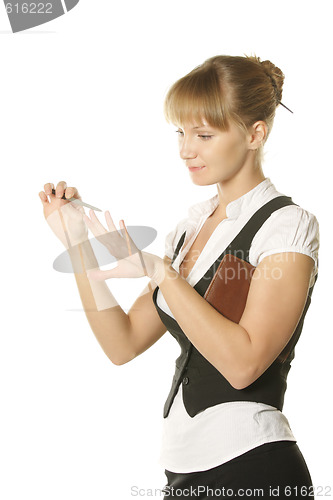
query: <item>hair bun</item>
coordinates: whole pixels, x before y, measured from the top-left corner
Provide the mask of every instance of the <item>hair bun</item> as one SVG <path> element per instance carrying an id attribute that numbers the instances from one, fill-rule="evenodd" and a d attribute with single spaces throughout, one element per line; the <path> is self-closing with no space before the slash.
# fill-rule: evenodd
<path id="1" fill-rule="evenodd" d="M 277 102 L 280 102 L 282 98 L 282 90 L 285 76 L 284 75 L 280 68 L 276 66 L 271 62 L 269 60 L 265 60 L 265 61 L 260 62 L 261 66 L 264 70 L 265 72 L 270 78 L 275 91 Z"/>
<path id="2" fill-rule="evenodd" d="M 259 64 L 264 71 L 266 75 L 270 78 L 272 86 L 273 86 L 277 102 L 278 104 L 282 99 L 282 90 L 285 76 L 281 70 L 281 69 L 274 65 L 271 61 L 267 60 L 261 61 L 259 56 L 252 56 L 248 58 Z"/>

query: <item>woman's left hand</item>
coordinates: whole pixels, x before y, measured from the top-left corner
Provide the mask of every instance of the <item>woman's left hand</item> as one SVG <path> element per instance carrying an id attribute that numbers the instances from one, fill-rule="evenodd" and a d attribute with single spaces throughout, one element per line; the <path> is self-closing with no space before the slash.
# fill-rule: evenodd
<path id="1" fill-rule="evenodd" d="M 160 257 L 146 252 L 141 252 L 130 237 L 127 231 L 124 221 L 120 220 L 120 234 L 115 226 L 108 210 L 105 213 L 105 218 L 108 228 L 108 230 L 101 224 L 94 211 L 90 209 L 89 213 L 90 217 L 84 215 L 83 217 L 88 227 L 97 239 L 107 248 L 111 255 L 117 259 L 118 263 L 116 267 L 110 270 L 92 270 L 87 272 L 88 278 L 93 280 L 100 281 L 112 278 L 137 278 L 147 276 L 157 282 L 160 280 L 161 272 L 163 275 L 163 268 L 164 262 Z"/>

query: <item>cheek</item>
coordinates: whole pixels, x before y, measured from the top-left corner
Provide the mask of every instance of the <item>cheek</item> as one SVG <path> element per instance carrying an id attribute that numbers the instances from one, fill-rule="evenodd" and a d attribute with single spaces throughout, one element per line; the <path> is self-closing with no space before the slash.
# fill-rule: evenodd
<path id="1" fill-rule="evenodd" d="M 220 162 L 226 163 L 233 162 L 237 158 L 239 158 L 243 151 L 241 144 L 237 141 L 228 141 L 228 142 L 220 145 L 216 148 L 212 148 L 211 154 L 212 152 L 211 158 L 214 158 L 217 163 L 222 163 Z"/>
<path id="2" fill-rule="evenodd" d="M 229 159 L 235 163 L 243 162 L 245 158 L 247 153 L 244 142 L 236 141 L 235 141 L 229 145 L 228 151 L 228 155 Z"/>
<path id="3" fill-rule="evenodd" d="M 212 168 L 212 172 L 223 174 L 227 178 L 232 175 L 242 167 L 246 158 L 246 153 L 244 149 L 244 145 L 238 141 L 227 141 L 229 143 L 221 145 L 213 151 L 211 151 L 212 155 L 208 157 L 206 155 L 207 162 Z"/>
<path id="4" fill-rule="evenodd" d="M 244 142 L 238 137 L 236 138 L 235 138 L 231 141 L 230 142 L 230 150 L 237 153 L 241 152 L 244 148 Z"/>

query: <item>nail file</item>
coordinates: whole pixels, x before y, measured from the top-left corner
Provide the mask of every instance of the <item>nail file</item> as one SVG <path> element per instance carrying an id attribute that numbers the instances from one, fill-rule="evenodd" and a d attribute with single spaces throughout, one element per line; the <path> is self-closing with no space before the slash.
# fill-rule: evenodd
<path id="1" fill-rule="evenodd" d="M 65 197 L 65 193 L 64 193 L 61 199 L 64 199 L 68 201 L 74 202 L 78 204 L 96 211 L 102 211 L 102 210 L 98 208 L 84 202 L 74 197 L 66 199 L 68 198 Z M 52 189 L 52 194 L 55 195 L 56 193 L 55 189 Z"/>

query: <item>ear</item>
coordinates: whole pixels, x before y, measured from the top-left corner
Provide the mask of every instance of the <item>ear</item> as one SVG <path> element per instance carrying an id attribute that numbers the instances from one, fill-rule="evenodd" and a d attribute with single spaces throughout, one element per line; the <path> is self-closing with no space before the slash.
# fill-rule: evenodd
<path id="1" fill-rule="evenodd" d="M 265 121 L 260 120 L 256 122 L 250 127 L 248 137 L 248 143 L 249 149 L 255 150 L 259 148 L 261 144 L 265 143 L 266 136 L 267 138 L 268 129 L 267 125 Z"/>

